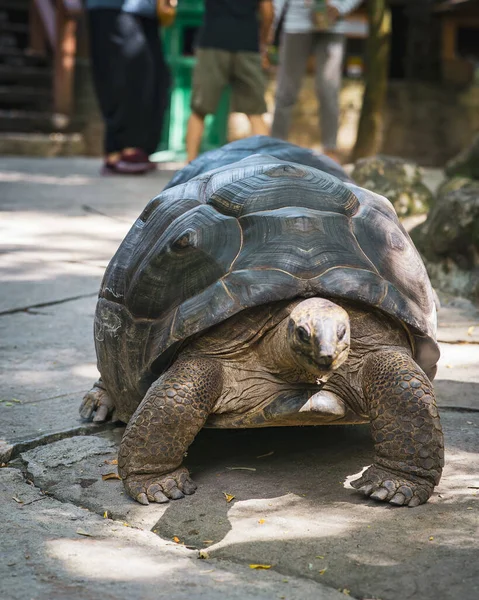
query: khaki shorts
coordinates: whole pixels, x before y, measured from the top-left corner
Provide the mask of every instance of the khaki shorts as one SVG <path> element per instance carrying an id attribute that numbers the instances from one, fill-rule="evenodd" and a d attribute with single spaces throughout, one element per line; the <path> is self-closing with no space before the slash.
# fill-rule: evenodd
<path id="1" fill-rule="evenodd" d="M 222 93 L 226 86 L 231 85 L 232 89 L 232 101 L 231 110 L 249 115 L 259 115 L 265 113 L 267 109 L 264 98 L 265 88 L 265 80 L 261 64 L 260 54 L 255 52 L 232 52 L 216 49 L 199 48 L 196 53 L 197 61 L 194 69 L 193 78 L 191 104 L 192 111 L 201 116 L 215 113 L 217 109 Z"/>

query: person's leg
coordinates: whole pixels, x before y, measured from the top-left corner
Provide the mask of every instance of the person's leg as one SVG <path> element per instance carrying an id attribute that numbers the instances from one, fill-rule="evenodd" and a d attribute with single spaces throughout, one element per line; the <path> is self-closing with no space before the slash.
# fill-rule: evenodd
<path id="1" fill-rule="evenodd" d="M 339 34 L 324 34 L 318 33 L 315 38 L 316 68 L 316 91 L 320 106 L 320 120 L 324 153 L 337 161 L 337 138 L 339 118 L 339 97 L 342 75 L 342 68 L 344 53 L 344 36 Z"/>
<path id="2" fill-rule="evenodd" d="M 260 54 L 256 52 L 240 52 L 232 54 L 231 86 L 232 84 L 232 111 L 241 112 L 246 114 L 250 122 L 253 135 L 269 135 L 268 127 L 263 119 L 263 115 L 267 110 L 266 104 L 264 99 L 265 91 L 265 79 Z"/>
<path id="3" fill-rule="evenodd" d="M 187 158 L 188 162 L 192 161 L 198 156 L 202 138 L 204 131 L 204 119 L 205 117 L 196 113 L 192 112 L 189 119 L 187 129 L 186 140 Z"/>
<path id="4" fill-rule="evenodd" d="M 193 160 L 199 154 L 204 127 L 204 119 L 206 115 L 215 113 L 223 91 L 228 82 L 231 59 L 231 53 L 220 50 L 199 48 L 196 53 L 197 59 L 193 74 L 191 105 L 192 113 L 188 122 L 186 141 L 186 145 L 188 161 Z"/>
<path id="5" fill-rule="evenodd" d="M 119 10 L 99 9 L 88 11 L 90 52 L 93 81 L 98 102 L 105 123 L 104 146 L 106 168 L 112 168 L 119 159 L 122 148 L 117 136 L 115 115 L 119 109 L 123 86 L 123 82 L 121 63 L 114 40 Z"/>
<path id="6" fill-rule="evenodd" d="M 131 154 L 138 149 L 144 152 L 151 123 L 151 105 L 154 94 L 154 83 L 153 79 L 154 63 L 148 45 L 144 29 L 144 25 L 147 19 L 130 13 L 121 13 L 118 19 L 117 34 L 115 38 L 118 53 L 122 56 L 125 82 L 121 104 L 121 110 L 117 114 L 118 137 L 121 141 L 122 148 L 127 150 L 126 154 Z"/>
<path id="7" fill-rule="evenodd" d="M 311 52 L 313 33 L 301 33 L 293 34 L 283 33 L 280 44 L 279 59 L 279 68 L 275 104 L 275 109 L 271 134 L 275 138 L 287 139 L 290 127 L 291 114 L 300 89 L 302 80 L 306 70 L 308 58 Z"/>
<path id="8" fill-rule="evenodd" d="M 263 118 L 262 113 L 257 115 L 247 115 L 251 125 L 252 135 L 265 135 L 265 136 L 269 135 L 269 129 Z"/>
<path id="9" fill-rule="evenodd" d="M 152 70 L 150 74 L 152 81 L 152 96 L 150 100 L 150 107 L 151 115 L 150 122 L 145 135 L 146 139 L 144 151 L 149 155 L 156 151 L 158 144 L 160 140 L 164 122 L 165 113 L 168 106 L 170 95 L 170 74 L 168 66 L 165 60 L 159 30 L 159 24 L 156 19 L 143 19 L 143 24 L 147 45 L 152 61 Z"/>

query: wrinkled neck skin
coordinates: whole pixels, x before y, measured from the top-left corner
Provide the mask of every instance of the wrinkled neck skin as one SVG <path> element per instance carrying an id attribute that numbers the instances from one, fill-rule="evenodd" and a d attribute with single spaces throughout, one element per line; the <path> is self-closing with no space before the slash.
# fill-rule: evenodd
<path id="1" fill-rule="evenodd" d="M 259 344 L 258 351 L 260 361 L 269 372 L 290 383 L 302 383 L 315 384 L 319 385 L 327 380 L 334 373 L 329 370 L 311 372 L 298 362 L 296 352 L 293 351 L 288 338 L 288 330 L 289 316 L 282 321 L 272 330 L 266 334 Z"/>

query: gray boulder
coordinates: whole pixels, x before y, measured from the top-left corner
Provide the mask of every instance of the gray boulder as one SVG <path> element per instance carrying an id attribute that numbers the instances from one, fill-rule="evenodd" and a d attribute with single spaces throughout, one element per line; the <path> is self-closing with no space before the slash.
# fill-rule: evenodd
<path id="1" fill-rule="evenodd" d="M 353 180 L 359 185 L 384 196 L 393 204 L 396 211 L 400 217 L 426 213 L 432 204 L 433 196 L 428 187 L 423 183 L 422 172 L 419 166 L 412 162 L 396 157 L 382 155 L 361 159 L 356 162 L 352 174 Z"/>
<path id="2" fill-rule="evenodd" d="M 446 175 L 449 177 L 453 177 L 460 176 L 475 179 L 479 179 L 479 134 L 474 139 L 471 144 L 455 157 L 448 162 L 445 169 Z"/>
<path id="3" fill-rule="evenodd" d="M 479 181 L 465 178 L 454 178 L 445 182 L 439 189 L 437 198 L 425 222 L 411 231 L 411 237 L 424 258 L 432 282 L 435 287 L 445 292 L 467 297 L 479 302 Z"/>

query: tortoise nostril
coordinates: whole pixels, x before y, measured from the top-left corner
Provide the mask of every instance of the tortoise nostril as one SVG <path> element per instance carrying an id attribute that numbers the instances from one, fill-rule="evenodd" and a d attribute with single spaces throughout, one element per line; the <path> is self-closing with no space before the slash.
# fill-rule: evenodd
<path id="1" fill-rule="evenodd" d="M 317 361 L 319 365 L 329 367 L 333 362 L 333 355 L 327 354 L 329 355 L 320 355 Z"/>

